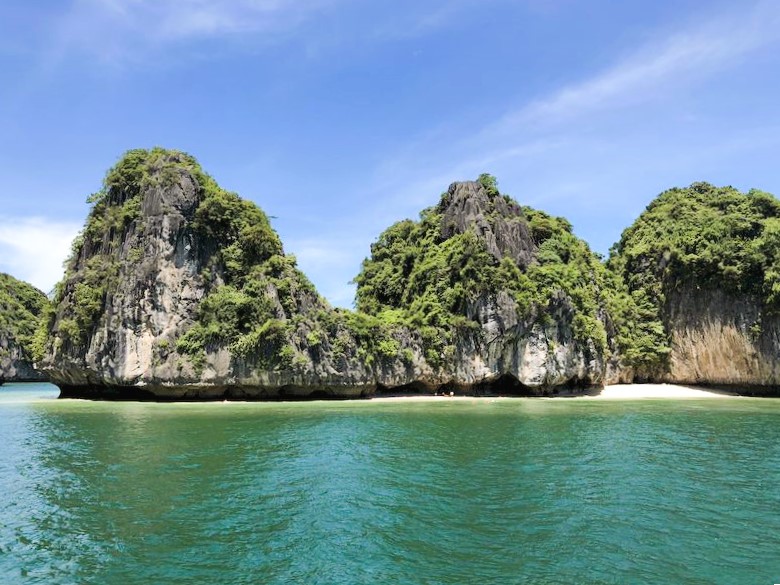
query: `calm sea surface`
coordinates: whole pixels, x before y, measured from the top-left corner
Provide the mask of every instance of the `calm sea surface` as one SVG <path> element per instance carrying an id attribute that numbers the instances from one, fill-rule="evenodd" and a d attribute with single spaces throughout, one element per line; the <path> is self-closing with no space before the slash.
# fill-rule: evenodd
<path id="1" fill-rule="evenodd" d="M 91 584 L 247 583 L 396 584 L 780 584 L 780 401 L 751 399 L 616 402 L 524 399 L 390 403 L 364 402 L 163 404 L 56 401 L 52 385 L 0 386 L 0 583 Z"/>

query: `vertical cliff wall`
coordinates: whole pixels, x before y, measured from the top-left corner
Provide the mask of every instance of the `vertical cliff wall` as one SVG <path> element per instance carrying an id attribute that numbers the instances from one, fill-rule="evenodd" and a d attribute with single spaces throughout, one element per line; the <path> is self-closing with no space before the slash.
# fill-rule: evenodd
<path id="1" fill-rule="evenodd" d="M 743 193 L 729 187 L 720 188 L 704 183 L 696 183 L 685 189 L 672 189 L 657 197 L 635 223 L 624 232 L 610 259 L 610 267 L 623 277 L 634 295 L 641 300 L 645 310 L 644 323 L 663 326 L 663 335 L 647 347 L 644 366 L 634 373 L 640 378 L 680 383 L 733 387 L 736 391 L 763 394 L 777 394 L 780 388 L 780 201 L 766 193 L 758 191 Z"/>
<path id="2" fill-rule="evenodd" d="M 665 316 L 670 338 L 671 349 L 668 373 L 662 377 L 667 381 L 686 384 L 731 387 L 748 394 L 777 394 L 780 387 L 780 319 L 775 313 L 766 313 L 761 300 L 752 295 L 738 295 L 709 287 L 705 288 L 690 285 L 668 293 Z"/>

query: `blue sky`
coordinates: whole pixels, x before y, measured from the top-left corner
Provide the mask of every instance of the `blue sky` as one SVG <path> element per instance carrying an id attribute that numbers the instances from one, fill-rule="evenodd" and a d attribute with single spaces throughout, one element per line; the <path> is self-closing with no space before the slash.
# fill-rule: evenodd
<path id="1" fill-rule="evenodd" d="M 521 202 L 567 218 L 595 250 L 604 254 L 655 195 L 667 188 L 701 180 L 780 193 L 780 5 L 779 1 L 423 0 L 74 0 L 4 0 L 0 9 L 0 269 L 49 290 L 61 275 L 61 264 L 87 212 L 86 197 L 99 188 L 104 173 L 127 149 L 159 145 L 191 152 L 222 186 L 255 201 L 270 215 L 286 246 L 323 294 L 335 305 L 351 306 L 354 288 L 349 284 L 381 229 L 434 203 L 451 182 L 490 172 L 498 177 L 500 188 Z"/>

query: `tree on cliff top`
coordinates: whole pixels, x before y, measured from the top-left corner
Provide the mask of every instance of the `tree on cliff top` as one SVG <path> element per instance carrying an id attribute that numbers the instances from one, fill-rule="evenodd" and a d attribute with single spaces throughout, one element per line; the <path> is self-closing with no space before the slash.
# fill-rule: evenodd
<path id="1" fill-rule="evenodd" d="M 707 183 L 695 183 L 687 188 L 673 188 L 659 195 L 630 227 L 624 231 L 619 242 L 611 249 L 609 267 L 624 276 L 631 290 L 643 289 L 652 297 L 661 300 L 666 291 L 686 281 L 693 282 L 700 286 L 715 286 L 734 293 L 755 295 L 768 309 L 777 310 L 780 306 L 780 201 L 770 194 L 755 189 L 743 194 L 732 187 L 716 187 Z"/>

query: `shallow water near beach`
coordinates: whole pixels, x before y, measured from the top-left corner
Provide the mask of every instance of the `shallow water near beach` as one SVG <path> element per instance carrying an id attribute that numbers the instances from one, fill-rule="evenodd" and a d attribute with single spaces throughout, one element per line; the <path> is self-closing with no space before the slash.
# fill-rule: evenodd
<path id="1" fill-rule="evenodd" d="M 515 399 L 442 401 L 172 404 L 59 401 L 54 386 L 33 384 L 0 386 L 0 583 L 92 584 L 175 583 L 320 583 L 324 584 L 577 583 L 773 584 L 780 581 L 780 399 L 607 401 Z"/>

